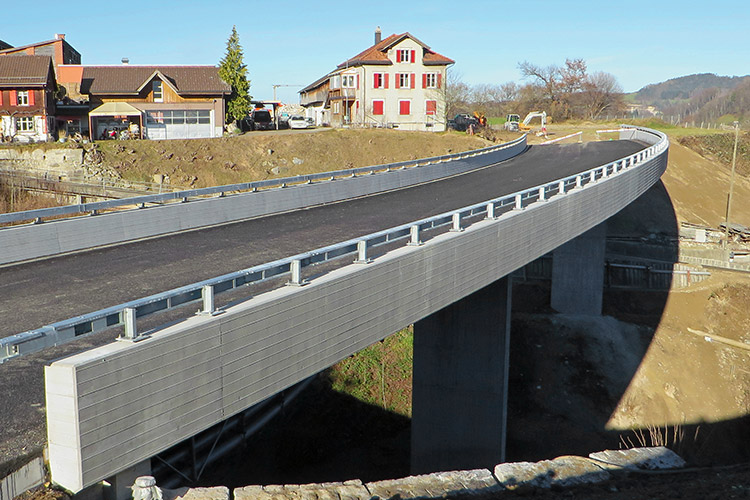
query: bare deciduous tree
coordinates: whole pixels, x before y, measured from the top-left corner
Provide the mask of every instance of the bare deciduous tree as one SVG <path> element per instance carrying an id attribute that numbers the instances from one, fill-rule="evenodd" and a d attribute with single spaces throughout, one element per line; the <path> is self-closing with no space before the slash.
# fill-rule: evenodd
<path id="1" fill-rule="evenodd" d="M 622 89 L 613 74 L 603 72 L 597 72 L 588 76 L 583 86 L 582 98 L 586 111 L 587 118 L 596 119 L 605 111 L 618 107 L 622 102 Z"/>
<path id="2" fill-rule="evenodd" d="M 555 65 L 551 65 L 543 67 L 525 61 L 518 64 L 518 67 L 524 79 L 531 79 L 544 90 L 545 97 L 551 102 L 557 101 L 558 92 L 560 87 L 561 73 L 561 69 Z"/>

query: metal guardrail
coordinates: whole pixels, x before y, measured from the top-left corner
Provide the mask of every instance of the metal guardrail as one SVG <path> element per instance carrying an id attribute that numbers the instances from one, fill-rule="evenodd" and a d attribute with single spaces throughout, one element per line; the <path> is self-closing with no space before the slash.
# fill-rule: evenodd
<path id="1" fill-rule="evenodd" d="M 307 284 L 302 275 L 303 268 L 349 256 L 356 255 L 355 263 L 369 263 L 368 249 L 406 239 L 409 246 L 421 246 L 420 235 L 426 231 L 449 226 L 451 231 L 461 231 L 484 214 L 484 219 L 495 219 L 503 213 L 513 210 L 523 210 L 531 204 L 548 200 L 551 196 L 562 195 L 643 164 L 664 152 L 669 146 L 667 136 L 660 132 L 636 127 L 632 129 L 656 135 L 659 139 L 655 144 L 639 152 L 581 173 L 480 203 L 314 250 L 139 299 L 0 339 L 0 363 L 26 353 L 34 352 L 69 341 L 78 337 L 118 326 L 124 326 L 124 334 L 118 339 L 135 342 L 147 337 L 137 332 L 136 318 L 202 301 L 202 309 L 198 314 L 213 315 L 218 313 L 214 303 L 215 294 L 234 289 L 240 286 L 255 284 L 288 275 L 287 285 L 302 286 Z"/>
<path id="2" fill-rule="evenodd" d="M 188 190 L 150 195 L 139 196 L 121 199 L 71 205 L 66 206 L 0 214 L 0 225 L 26 221 L 42 222 L 44 218 L 78 214 L 98 214 L 100 211 L 128 206 L 137 206 L 144 209 L 147 204 L 162 204 L 173 201 L 187 201 L 191 198 L 213 196 L 223 197 L 230 192 L 257 191 L 261 189 L 282 188 L 294 184 L 307 184 L 315 182 L 333 181 L 339 179 L 409 168 L 426 166 L 435 163 L 473 157 L 512 147 L 525 140 L 525 135 L 511 142 L 471 151 L 402 162 L 340 170 L 275 179 Z"/>

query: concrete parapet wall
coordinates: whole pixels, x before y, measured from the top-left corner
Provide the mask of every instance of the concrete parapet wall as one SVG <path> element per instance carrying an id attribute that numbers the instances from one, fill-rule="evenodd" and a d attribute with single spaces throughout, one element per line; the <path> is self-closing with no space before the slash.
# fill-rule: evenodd
<path id="1" fill-rule="evenodd" d="M 508 159 L 524 151 L 527 145 L 523 142 L 515 146 L 468 158 L 442 162 L 426 166 L 343 179 L 244 193 L 232 196 L 201 199 L 187 203 L 175 203 L 162 206 L 120 211 L 95 217 L 82 217 L 4 228 L 0 228 L 0 265 L 95 247 L 114 244 L 181 231 L 349 199 L 409 186 L 457 174 Z"/>
<path id="2" fill-rule="evenodd" d="M 32 488 L 39 486 L 44 483 L 46 475 L 45 471 L 44 462 L 41 457 L 37 457 L 19 469 L 0 480 L 0 500 L 12 500 L 26 491 Z"/>
<path id="3" fill-rule="evenodd" d="M 371 344 L 484 287 L 602 222 L 638 197 L 659 179 L 666 166 L 666 154 L 645 164 L 521 210 L 507 213 L 498 219 L 481 221 L 460 232 L 449 232 L 430 239 L 424 245 L 401 247 L 366 264 L 352 264 L 315 278 L 305 287 L 286 287 L 261 294 L 214 317 L 194 317 L 152 333 L 150 338 L 135 343 L 117 342 L 52 363 L 45 369 L 50 460 L 53 481 L 75 492 L 150 457 L 195 434 L 312 375 Z"/>

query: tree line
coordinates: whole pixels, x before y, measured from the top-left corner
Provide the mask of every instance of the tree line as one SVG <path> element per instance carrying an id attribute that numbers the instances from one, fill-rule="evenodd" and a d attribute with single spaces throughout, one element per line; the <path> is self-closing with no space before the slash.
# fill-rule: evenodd
<path id="1" fill-rule="evenodd" d="M 562 120 L 574 118 L 585 119 L 595 119 L 605 114 L 621 113 L 625 108 L 622 88 L 613 74 L 602 72 L 589 72 L 586 62 L 582 59 L 566 59 L 564 65 L 541 66 L 525 61 L 518 64 L 524 83 L 509 82 L 501 84 L 484 84 L 470 85 L 465 83 L 457 73 L 450 73 L 447 79 L 446 98 L 448 116 L 453 116 L 457 113 L 469 111 L 477 111 L 488 116 L 504 116 L 510 113 L 524 115 L 532 110 L 544 111 L 555 120 Z"/>

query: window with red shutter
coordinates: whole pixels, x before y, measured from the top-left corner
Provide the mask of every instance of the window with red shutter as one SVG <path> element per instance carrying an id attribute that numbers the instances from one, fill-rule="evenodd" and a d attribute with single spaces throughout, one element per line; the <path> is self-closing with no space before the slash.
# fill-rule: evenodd
<path id="1" fill-rule="evenodd" d="M 442 75 L 443 74 L 439 73 L 437 75 L 437 88 L 441 88 Z"/>
<path id="2" fill-rule="evenodd" d="M 396 62 L 399 63 L 401 62 L 401 52 L 402 51 L 398 50 L 396 52 Z"/>
<path id="3" fill-rule="evenodd" d="M 390 74 L 386 73 L 384 75 L 384 88 L 387 89 L 389 88 L 389 75 Z"/>
<path id="4" fill-rule="evenodd" d="M 429 115 L 435 115 L 436 113 L 436 105 L 437 101 L 435 100 L 427 100 L 426 103 L 426 114 Z"/>
<path id="5" fill-rule="evenodd" d="M 373 100 L 372 103 L 373 115 L 383 115 L 384 113 L 384 101 L 382 100 Z"/>
<path id="6" fill-rule="evenodd" d="M 422 76 L 422 87 L 423 89 L 427 88 L 427 74 L 423 73 Z"/>
<path id="7" fill-rule="evenodd" d="M 0 90 L 0 106 L 2 106 L 3 102 L 3 92 L 4 91 Z"/>
<path id="8" fill-rule="evenodd" d="M 378 89 L 376 88 L 380 88 L 380 80 L 381 74 L 377 73 L 374 73 L 373 76 L 373 88 Z"/>
<path id="9" fill-rule="evenodd" d="M 17 98 L 17 91 L 12 89 L 9 93 L 9 105 L 12 106 L 16 106 L 18 105 Z"/>
<path id="10" fill-rule="evenodd" d="M 416 61 L 415 58 L 415 50 L 411 50 L 411 53 L 410 62 L 413 63 Z"/>
<path id="11" fill-rule="evenodd" d="M 400 100 L 399 103 L 399 114 L 402 115 L 410 115 L 410 100 Z"/>
<path id="12" fill-rule="evenodd" d="M 400 87 L 401 74 L 400 73 L 396 73 L 395 76 L 394 88 L 399 89 Z"/>
<path id="13" fill-rule="evenodd" d="M 360 85 L 360 76 L 358 73 L 356 76 L 356 89 L 359 89 Z"/>
<path id="14" fill-rule="evenodd" d="M 30 106 L 34 106 L 35 104 L 35 91 L 33 90 L 29 90 L 28 93 L 28 101 Z"/>
<path id="15" fill-rule="evenodd" d="M 410 75 L 410 88 L 413 89 L 415 88 L 415 75 L 416 74 L 412 73 Z"/>

